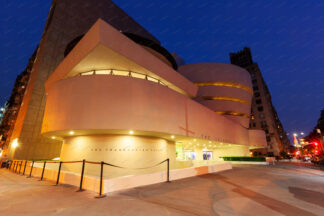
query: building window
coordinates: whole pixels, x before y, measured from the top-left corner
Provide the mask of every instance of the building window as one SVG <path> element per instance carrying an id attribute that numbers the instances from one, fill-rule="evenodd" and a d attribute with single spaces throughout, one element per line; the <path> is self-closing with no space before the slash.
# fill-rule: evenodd
<path id="1" fill-rule="evenodd" d="M 259 92 L 255 92 L 254 95 L 255 97 L 259 97 L 260 95 L 260 93 Z"/>
<path id="2" fill-rule="evenodd" d="M 263 110 L 263 106 L 260 106 L 257 108 L 259 112 L 262 112 Z"/>
<path id="3" fill-rule="evenodd" d="M 257 80 L 255 79 L 253 79 L 252 82 L 253 84 L 257 84 Z"/>
<path id="4" fill-rule="evenodd" d="M 261 104 L 262 102 L 262 100 L 261 99 L 257 99 L 256 102 L 256 104 Z"/>
<path id="5" fill-rule="evenodd" d="M 256 123 L 253 123 L 253 127 L 256 127 Z"/>
<path id="6" fill-rule="evenodd" d="M 262 113 L 259 114 L 260 119 L 264 119 L 265 117 L 266 116 Z"/>
<path id="7" fill-rule="evenodd" d="M 268 142 L 270 142 L 271 141 L 271 137 L 270 136 L 266 136 L 267 143 Z M 270 144 L 270 146 L 271 146 L 271 145 Z"/>
<path id="8" fill-rule="evenodd" d="M 265 132 L 267 135 L 269 132 L 269 130 L 266 129 Z"/>
<path id="9" fill-rule="evenodd" d="M 258 86 L 253 86 L 253 89 L 254 91 L 259 90 Z"/>
<path id="10" fill-rule="evenodd" d="M 253 73 L 251 73 L 251 77 L 254 78 L 255 78 L 255 74 Z"/>
<path id="11" fill-rule="evenodd" d="M 267 125 L 266 121 L 262 121 L 261 124 L 262 129 L 263 128 L 267 126 Z"/>

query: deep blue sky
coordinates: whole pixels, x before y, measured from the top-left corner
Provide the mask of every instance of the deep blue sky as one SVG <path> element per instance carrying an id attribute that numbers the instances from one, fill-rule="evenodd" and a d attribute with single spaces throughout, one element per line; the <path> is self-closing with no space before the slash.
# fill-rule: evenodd
<path id="1" fill-rule="evenodd" d="M 113 1 L 161 41 L 163 46 L 167 48 L 170 52 L 174 51 L 184 58 L 186 63 L 203 62 L 220 62 L 229 63 L 228 53 L 237 51 L 246 46 L 251 48 L 254 61 L 258 63 L 271 93 L 274 105 L 287 132 L 309 132 L 314 126 L 324 105 L 324 1 L 294 0 L 257 0 L 239 0 L 235 1 L 227 0 L 206 0 L 202 1 L 190 0 L 142 0 L 138 1 L 124 0 Z M 51 2 L 50 0 L 1 0 L 0 11 L 0 51 L 0 104 L 4 103 L 9 97 L 16 76 L 23 71 L 33 50 L 39 42 Z"/>

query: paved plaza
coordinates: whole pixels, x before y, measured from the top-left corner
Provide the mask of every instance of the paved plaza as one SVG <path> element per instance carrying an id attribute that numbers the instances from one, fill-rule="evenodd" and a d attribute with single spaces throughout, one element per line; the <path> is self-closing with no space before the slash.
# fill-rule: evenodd
<path id="1" fill-rule="evenodd" d="M 110 194 L 106 197 L 101 199 L 94 199 L 95 193 L 87 191 L 76 192 L 78 188 L 66 185 L 54 186 L 52 182 L 40 181 L 35 178 L 28 178 L 11 173 L 4 169 L 0 169 L 0 215 L 10 216 L 15 215 L 57 215 L 62 216 L 81 215 L 110 215 L 127 216 L 134 215 L 138 216 L 145 215 L 240 215 L 283 215 L 300 216 L 323 215 L 324 209 L 324 171 L 282 164 L 271 166 L 241 165 L 234 165 L 233 170 L 226 171 L 216 174 L 211 174 L 165 183 L 142 187 Z"/>

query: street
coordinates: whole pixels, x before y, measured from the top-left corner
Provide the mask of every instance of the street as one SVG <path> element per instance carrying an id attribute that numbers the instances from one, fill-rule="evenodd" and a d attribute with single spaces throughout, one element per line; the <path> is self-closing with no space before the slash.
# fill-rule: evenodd
<path id="1" fill-rule="evenodd" d="M 233 165 L 233 170 L 175 181 L 168 183 L 163 183 L 132 189 L 110 194 L 101 199 L 94 199 L 95 193 L 87 191 L 76 193 L 77 188 L 67 185 L 53 186 L 53 183 L 39 180 L 34 178 L 28 178 L 11 173 L 4 169 L 0 169 L 0 215 L 64 215 L 68 216 L 75 215 L 117 215 L 121 216 L 132 215 L 252 215 L 285 215 L 300 216 L 323 215 L 324 209 L 324 175 L 323 171 L 283 164 L 271 166 L 243 165 Z"/>

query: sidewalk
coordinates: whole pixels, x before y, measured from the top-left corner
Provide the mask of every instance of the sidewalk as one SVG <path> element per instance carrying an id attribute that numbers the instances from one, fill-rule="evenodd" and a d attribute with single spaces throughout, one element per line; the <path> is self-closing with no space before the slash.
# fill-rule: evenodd
<path id="1" fill-rule="evenodd" d="M 173 181 L 169 183 L 163 183 L 131 189 L 109 194 L 104 198 L 95 200 L 96 193 L 87 191 L 81 192 L 76 192 L 78 188 L 66 185 L 55 186 L 51 183 L 44 181 L 39 181 L 39 178 L 27 178 L 0 168 L 0 215 L 9 216 L 29 215 L 34 216 L 53 215 L 57 216 L 90 215 L 128 216 L 133 215 L 137 216 L 154 215 L 160 216 L 189 215 L 205 216 L 210 215 L 224 215 L 228 216 L 232 215 L 271 216 L 281 215 L 306 216 L 323 215 L 324 209 L 324 177 L 310 172 L 300 173 L 300 169 L 296 169 L 285 166 L 234 165 L 234 169 L 215 174 L 210 174 Z"/>

